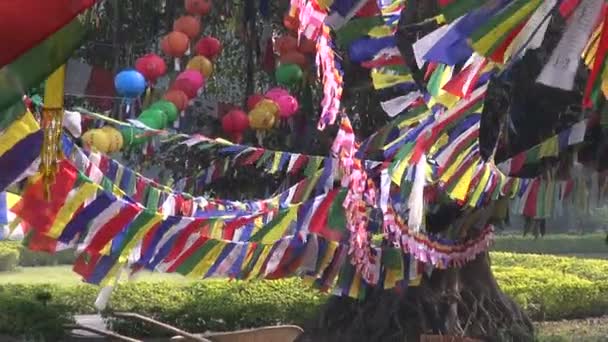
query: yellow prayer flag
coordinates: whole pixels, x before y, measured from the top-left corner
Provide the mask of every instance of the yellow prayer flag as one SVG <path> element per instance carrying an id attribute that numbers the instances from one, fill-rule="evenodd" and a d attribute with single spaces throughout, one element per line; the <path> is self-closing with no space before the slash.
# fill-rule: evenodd
<path id="1" fill-rule="evenodd" d="M 78 209 L 85 201 L 93 196 L 98 189 L 98 185 L 94 183 L 89 183 L 87 182 L 82 185 L 66 203 L 62 206 L 55 219 L 50 229 L 46 234 L 48 236 L 55 239 L 59 238 L 64 229 Z"/>
<path id="2" fill-rule="evenodd" d="M 559 152 L 559 146 L 558 137 L 556 134 L 542 143 L 541 144 L 539 154 L 539 158 L 558 156 Z"/>

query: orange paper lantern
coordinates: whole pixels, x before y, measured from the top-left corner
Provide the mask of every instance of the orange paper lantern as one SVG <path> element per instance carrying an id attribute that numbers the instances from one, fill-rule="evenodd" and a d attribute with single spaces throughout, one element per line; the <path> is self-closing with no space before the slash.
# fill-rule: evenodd
<path id="1" fill-rule="evenodd" d="M 309 54 L 316 53 L 316 42 L 305 37 L 301 37 L 299 47 L 298 45 L 298 50 L 303 53 L 305 54 Z"/>
<path id="2" fill-rule="evenodd" d="M 189 46 L 189 39 L 187 35 L 181 32 L 177 31 L 173 31 L 164 37 L 161 42 L 161 48 L 165 54 L 174 58 L 178 58 L 184 56 Z"/>
<path id="3" fill-rule="evenodd" d="M 182 16 L 175 21 L 173 25 L 173 30 L 179 32 L 186 34 L 190 39 L 194 39 L 200 34 L 201 28 L 200 20 L 192 16 Z"/>
<path id="4" fill-rule="evenodd" d="M 303 69 L 305 69 L 308 65 L 308 59 L 301 53 L 297 51 L 292 51 L 280 56 L 279 61 L 282 64 L 295 64 L 299 66 Z"/>
<path id="5" fill-rule="evenodd" d="M 281 55 L 297 50 L 298 44 L 298 43 L 296 38 L 291 36 L 283 36 L 278 38 L 275 42 L 275 48 L 279 55 Z"/>
<path id="6" fill-rule="evenodd" d="M 288 30 L 296 32 L 298 30 L 299 26 L 299 19 L 295 16 L 285 15 L 283 19 L 283 23 L 284 25 Z"/>
<path id="7" fill-rule="evenodd" d="M 177 107 L 179 111 L 183 111 L 187 108 L 189 100 L 188 96 L 182 91 L 177 89 L 173 89 L 171 90 L 170 90 L 166 93 L 165 94 L 163 98 L 168 101 L 172 103 Z"/>

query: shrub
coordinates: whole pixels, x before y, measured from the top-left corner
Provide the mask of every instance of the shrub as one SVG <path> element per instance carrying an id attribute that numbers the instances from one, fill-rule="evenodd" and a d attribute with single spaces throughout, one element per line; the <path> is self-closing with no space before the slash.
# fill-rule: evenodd
<path id="1" fill-rule="evenodd" d="M 0 244 L 0 272 L 7 272 L 14 271 L 17 265 L 19 256 L 19 247 L 9 244 L 3 245 L 5 244 Z"/>
<path id="2" fill-rule="evenodd" d="M 530 236 L 526 237 L 519 235 L 497 235 L 492 250 L 496 251 L 526 253 L 551 254 L 608 254 L 608 246 L 605 242 L 606 235 L 602 233 L 595 233 L 593 234 L 578 235 L 564 234 L 549 234 L 543 237 L 536 239 Z"/>
<path id="3" fill-rule="evenodd" d="M 4 334 L 25 341 L 60 341 L 64 335 L 64 324 L 73 323 L 72 313 L 69 306 L 52 302 L 44 303 L 40 301 L 26 297 L 0 294 L 0 334 Z"/>
<path id="4" fill-rule="evenodd" d="M 43 252 L 32 251 L 22 246 L 20 242 L 16 241 L 0 241 L 0 267 L 2 267 L 2 250 L 8 250 L 16 252 L 16 264 L 13 268 L 18 265 L 24 267 L 45 266 L 68 265 L 72 265 L 76 258 L 74 251 L 70 249 L 58 252 L 55 254 L 51 254 Z M 4 269 L 0 268 L 0 271 L 7 271 Z"/>

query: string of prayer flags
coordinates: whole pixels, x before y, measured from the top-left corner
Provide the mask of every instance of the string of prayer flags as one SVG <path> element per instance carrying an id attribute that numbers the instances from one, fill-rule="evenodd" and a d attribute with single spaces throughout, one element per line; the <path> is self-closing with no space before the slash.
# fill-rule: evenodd
<path id="1" fill-rule="evenodd" d="M 597 38 L 597 45 L 594 46 L 594 51 L 593 55 L 594 60 L 591 69 L 591 73 L 588 79 L 584 96 L 583 105 L 588 108 L 598 108 L 600 103 L 601 97 L 608 98 L 608 20 L 606 17 L 606 12 L 608 12 L 608 5 L 604 4 L 604 17 L 600 25 L 601 34 Z"/>

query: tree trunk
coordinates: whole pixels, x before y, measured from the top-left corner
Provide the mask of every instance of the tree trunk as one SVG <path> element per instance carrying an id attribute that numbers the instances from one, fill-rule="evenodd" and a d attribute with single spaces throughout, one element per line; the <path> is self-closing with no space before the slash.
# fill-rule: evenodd
<path id="1" fill-rule="evenodd" d="M 530 320 L 518 306 L 501 291 L 491 271 L 489 255 L 485 252 L 461 269 L 435 270 L 430 278 L 425 277 L 419 287 L 412 287 L 399 294 L 395 291 L 371 291 L 364 302 L 359 302 L 348 298 L 332 297 L 328 302 L 316 320 L 305 327 L 305 334 L 298 339 L 299 342 L 316 341 L 349 341 L 353 342 L 390 341 L 407 341 L 418 342 L 422 334 L 472 337 L 484 341 L 533 341 L 533 326 Z"/>

